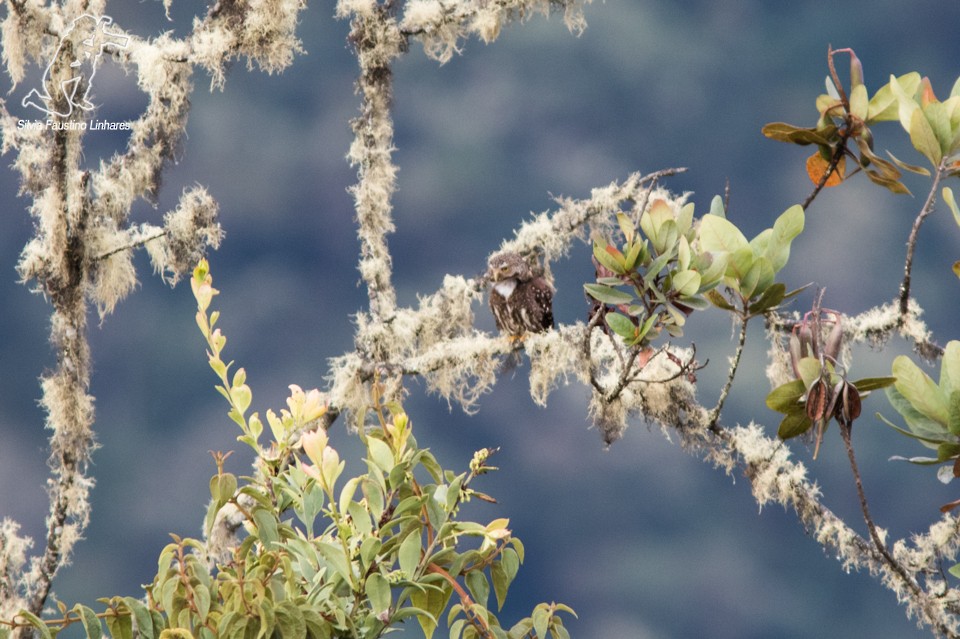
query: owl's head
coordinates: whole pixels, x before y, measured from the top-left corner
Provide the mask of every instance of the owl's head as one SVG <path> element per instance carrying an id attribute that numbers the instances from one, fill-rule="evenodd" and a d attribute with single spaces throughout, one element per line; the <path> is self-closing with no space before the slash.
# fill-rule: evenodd
<path id="1" fill-rule="evenodd" d="M 494 255 L 489 259 L 487 275 L 490 280 L 494 282 L 501 282 L 510 279 L 516 279 L 520 281 L 526 281 L 531 279 L 533 275 L 530 267 L 524 259 L 516 252 L 503 252 Z"/>

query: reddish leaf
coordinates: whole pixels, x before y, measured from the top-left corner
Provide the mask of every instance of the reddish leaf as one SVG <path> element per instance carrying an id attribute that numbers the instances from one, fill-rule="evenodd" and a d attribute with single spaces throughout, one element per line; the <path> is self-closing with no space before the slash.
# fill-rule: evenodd
<path id="1" fill-rule="evenodd" d="M 818 151 L 808 158 L 806 164 L 807 173 L 811 180 L 815 185 L 820 183 L 825 173 L 829 169 L 830 162 L 822 157 Z M 834 187 L 842 182 L 845 169 L 845 158 L 841 157 L 836 167 L 826 181 L 824 187 Z"/>

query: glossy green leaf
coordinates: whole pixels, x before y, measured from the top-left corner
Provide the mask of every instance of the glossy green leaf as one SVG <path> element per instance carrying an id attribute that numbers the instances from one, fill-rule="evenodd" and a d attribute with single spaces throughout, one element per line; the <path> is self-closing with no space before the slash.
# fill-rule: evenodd
<path id="1" fill-rule="evenodd" d="M 635 298 L 634 296 L 621 290 L 600 284 L 584 284 L 585 291 L 593 298 L 604 304 L 618 305 L 623 304 L 629 304 L 633 302 Z"/>

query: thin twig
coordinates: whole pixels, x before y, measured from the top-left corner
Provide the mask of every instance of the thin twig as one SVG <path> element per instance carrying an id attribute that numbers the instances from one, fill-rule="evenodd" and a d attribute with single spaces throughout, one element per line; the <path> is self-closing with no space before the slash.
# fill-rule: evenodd
<path id="1" fill-rule="evenodd" d="M 92 261 L 101 261 L 110 257 L 115 254 L 125 251 L 141 247 L 152 241 L 159 239 L 169 234 L 169 232 L 165 230 L 161 230 L 155 235 L 135 241 L 129 244 L 118 247 L 94 257 Z"/>
<path id="2" fill-rule="evenodd" d="M 721 411 L 731 389 L 741 358 L 744 348 L 746 339 L 747 329 L 749 318 L 745 312 L 740 318 L 740 328 L 736 350 L 730 368 L 727 379 L 722 389 L 716 406 L 711 410 L 707 426 L 712 431 L 716 432 L 718 430 L 718 422 Z"/>
<path id="3" fill-rule="evenodd" d="M 842 418 L 838 419 L 841 436 L 844 443 L 853 474 L 863 516 L 867 526 L 870 537 L 877 550 L 892 570 L 900 576 L 906 586 L 919 598 L 923 597 L 925 593 L 916 581 L 912 579 L 902 565 L 896 561 L 886 548 L 879 536 L 876 526 L 871 516 L 862 483 L 852 444 L 851 431 L 852 423 Z"/>
<path id="4" fill-rule="evenodd" d="M 926 201 L 914 222 L 907 243 L 907 252 L 904 270 L 904 277 L 900 287 L 899 298 L 899 305 L 901 321 L 905 320 L 908 313 L 908 309 L 910 294 L 912 267 L 919 231 L 926 217 L 933 211 L 936 200 L 936 192 L 940 181 L 946 169 L 946 157 L 944 157 L 936 171 Z"/>

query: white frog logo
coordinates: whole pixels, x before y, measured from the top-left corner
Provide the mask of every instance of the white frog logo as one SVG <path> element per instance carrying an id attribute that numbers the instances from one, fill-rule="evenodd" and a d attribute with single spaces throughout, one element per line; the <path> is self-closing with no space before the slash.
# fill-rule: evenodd
<path id="1" fill-rule="evenodd" d="M 74 20 L 62 37 L 56 52 L 43 75 L 43 94 L 36 87 L 21 100 L 24 107 L 31 106 L 52 116 L 69 116 L 75 107 L 85 111 L 91 110 L 95 106 L 88 100 L 93 78 L 106 48 L 124 49 L 129 41 L 129 37 L 106 31 L 105 27 L 114 22 L 110 16 L 96 17 L 86 13 Z M 51 68 L 56 64 L 68 64 L 73 73 L 69 78 L 58 83 L 51 78 Z M 70 39 L 74 32 L 83 37 L 77 38 L 77 50 Z"/>

